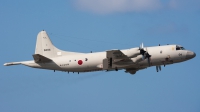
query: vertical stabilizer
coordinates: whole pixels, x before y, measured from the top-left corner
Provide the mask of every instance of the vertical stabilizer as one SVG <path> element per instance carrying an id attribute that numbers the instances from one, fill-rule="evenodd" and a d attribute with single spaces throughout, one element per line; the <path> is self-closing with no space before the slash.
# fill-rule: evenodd
<path id="1" fill-rule="evenodd" d="M 54 53 L 55 48 L 47 34 L 46 31 L 42 31 L 38 34 L 37 39 L 36 45 L 35 54 L 40 54 L 46 57 L 53 58 L 51 57 L 55 57 L 55 51 Z"/>
<path id="2" fill-rule="evenodd" d="M 51 58 L 60 56 L 64 55 L 77 54 L 82 54 L 80 53 L 73 52 L 63 51 L 55 47 L 52 43 L 49 37 L 46 32 L 47 31 L 41 31 L 37 36 L 36 46 L 35 50 L 35 54 L 39 54 L 48 58 Z"/>

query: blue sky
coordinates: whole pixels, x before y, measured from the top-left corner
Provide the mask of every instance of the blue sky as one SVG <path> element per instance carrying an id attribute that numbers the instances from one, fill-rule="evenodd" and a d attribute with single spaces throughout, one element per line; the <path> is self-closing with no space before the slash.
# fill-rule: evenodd
<path id="1" fill-rule="evenodd" d="M 82 111 L 95 112 L 109 111 L 122 112 L 122 111 L 129 112 L 161 112 L 175 112 L 179 111 L 184 112 L 200 112 L 200 74 L 199 63 L 200 21 L 200 2 L 197 0 L 107 0 L 77 0 L 41 1 L 37 0 L 33 1 L 17 0 L 19 1 L 2 0 L 0 6 L 0 35 L 1 41 L 0 45 L 1 49 L 0 57 L 0 71 L 0 112 L 42 112 L 46 111 L 53 112 L 57 111 L 64 112 L 78 112 Z M 135 75 L 125 74 L 123 70 L 116 72 L 96 72 L 77 74 L 68 74 L 64 72 L 55 72 L 48 70 L 35 69 L 24 66 L 14 66 L 8 67 L 2 66 L 5 62 L 32 60 L 32 54 L 34 54 L 37 33 L 43 29 L 47 31 L 55 46 L 61 49 L 65 50 L 78 52 L 103 51 L 111 49 L 121 49 L 137 47 L 143 42 L 145 46 L 152 46 L 170 44 L 179 44 L 190 50 L 195 51 L 197 55 L 194 59 L 181 63 L 163 67 L 161 72 L 157 73 L 155 67 L 153 67 L 140 71 Z"/>

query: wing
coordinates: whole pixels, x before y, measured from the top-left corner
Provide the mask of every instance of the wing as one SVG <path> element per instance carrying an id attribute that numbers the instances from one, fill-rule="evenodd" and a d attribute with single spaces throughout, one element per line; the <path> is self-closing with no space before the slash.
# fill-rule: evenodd
<path id="1" fill-rule="evenodd" d="M 124 53 L 119 50 L 110 50 L 112 51 L 107 51 L 107 57 L 111 57 L 115 59 L 129 59 Z"/>
<path id="2" fill-rule="evenodd" d="M 111 51 L 106 51 L 107 54 L 106 55 L 107 58 L 103 60 L 103 69 L 106 70 L 114 69 L 119 67 L 123 67 L 127 66 L 127 62 L 131 62 L 131 59 L 127 57 L 124 53 L 119 50 L 109 50 Z"/>
<path id="3" fill-rule="evenodd" d="M 116 71 L 119 68 L 123 68 L 127 70 L 124 72 L 132 73 L 130 74 L 135 74 L 138 70 L 143 69 L 145 68 L 137 67 L 137 65 L 136 64 L 143 59 L 143 56 L 141 55 L 135 55 L 135 57 L 130 58 L 125 54 L 121 51 L 119 50 L 113 50 L 105 52 L 107 53 L 106 55 L 106 59 L 103 60 L 103 69 L 108 71 L 111 70 L 115 69 Z"/>
<path id="4" fill-rule="evenodd" d="M 113 59 L 113 63 L 116 64 L 120 62 L 128 61 L 132 61 L 131 60 L 128 56 L 127 58 L 127 55 L 126 55 L 122 52 L 119 50 L 110 50 L 112 51 L 107 51 L 107 58 L 112 58 Z"/>

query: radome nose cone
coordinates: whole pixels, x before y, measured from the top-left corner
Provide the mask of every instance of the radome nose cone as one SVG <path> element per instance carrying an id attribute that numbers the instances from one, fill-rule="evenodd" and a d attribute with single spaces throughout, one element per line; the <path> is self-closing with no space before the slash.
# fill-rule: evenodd
<path id="1" fill-rule="evenodd" d="M 194 52 L 188 51 L 186 55 L 186 59 L 191 59 L 195 57 L 196 55 Z"/>

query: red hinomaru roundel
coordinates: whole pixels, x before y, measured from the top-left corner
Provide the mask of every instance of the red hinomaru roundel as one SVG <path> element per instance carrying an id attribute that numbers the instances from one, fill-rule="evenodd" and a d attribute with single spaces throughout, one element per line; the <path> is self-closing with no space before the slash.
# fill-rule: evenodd
<path id="1" fill-rule="evenodd" d="M 82 59 L 81 61 L 80 59 L 78 62 L 79 65 L 82 65 L 83 63 Z"/>

